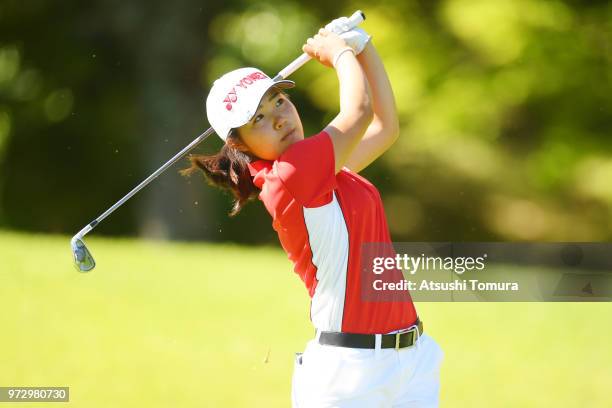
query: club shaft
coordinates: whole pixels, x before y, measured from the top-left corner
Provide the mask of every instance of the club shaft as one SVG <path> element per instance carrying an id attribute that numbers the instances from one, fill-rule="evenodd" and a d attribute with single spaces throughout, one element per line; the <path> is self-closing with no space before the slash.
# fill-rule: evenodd
<path id="1" fill-rule="evenodd" d="M 188 145 L 165 163 L 153 173 L 135 187 L 127 194 L 88 225 L 93 229 L 96 225 L 107 217 L 128 200 L 162 173 L 168 168 L 179 160 L 214 132 L 213 128 L 211 127 L 195 139 Z"/>
<path id="2" fill-rule="evenodd" d="M 208 129 L 175 155 L 158 169 L 135 187 L 127 194 L 94 220 L 78 232 L 73 238 L 82 238 L 103 220 L 107 217 L 167 169 L 202 142 L 215 131 L 211 127 Z M 281 80 L 286 78 L 297 70 L 311 59 L 305 52 L 303 54 L 290 63 L 273 78 L 276 81 Z M 365 16 L 361 11 L 357 11 L 349 18 L 350 22 L 350 27 L 355 27 L 365 20 Z"/>

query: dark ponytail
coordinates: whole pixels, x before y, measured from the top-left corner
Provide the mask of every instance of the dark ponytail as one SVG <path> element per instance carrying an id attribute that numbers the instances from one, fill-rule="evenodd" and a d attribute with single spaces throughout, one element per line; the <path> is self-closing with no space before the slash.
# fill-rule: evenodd
<path id="1" fill-rule="evenodd" d="M 238 137 L 237 131 L 233 129 L 228 137 L 226 142 L 218 153 L 210 156 L 202 155 L 190 155 L 188 158 L 192 166 L 179 172 L 184 176 L 188 176 L 197 171 L 198 169 L 202 171 L 209 184 L 230 192 L 233 196 L 235 201 L 232 209 L 228 215 L 235 216 L 244 206 L 249 201 L 257 197 L 260 190 L 253 184 L 248 165 L 254 158 L 246 152 Z"/>

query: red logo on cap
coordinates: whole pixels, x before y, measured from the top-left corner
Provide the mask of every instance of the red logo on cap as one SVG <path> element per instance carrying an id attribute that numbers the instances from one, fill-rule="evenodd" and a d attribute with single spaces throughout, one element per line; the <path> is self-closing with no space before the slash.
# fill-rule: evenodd
<path id="1" fill-rule="evenodd" d="M 256 81 L 260 79 L 264 79 L 269 78 L 264 74 L 260 72 L 255 72 L 246 76 L 239 81 L 236 86 L 245 89 Z M 233 105 L 232 104 L 237 102 L 238 96 L 236 92 L 236 88 L 234 87 L 227 95 L 223 101 L 226 104 L 225 107 L 228 111 L 232 110 Z"/>

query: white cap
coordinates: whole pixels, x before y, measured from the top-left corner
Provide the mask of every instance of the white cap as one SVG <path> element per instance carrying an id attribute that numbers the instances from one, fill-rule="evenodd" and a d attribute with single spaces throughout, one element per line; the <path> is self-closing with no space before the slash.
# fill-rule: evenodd
<path id="1" fill-rule="evenodd" d="M 215 81 L 208 95 L 206 103 L 206 111 L 209 122 L 219 137 L 225 141 L 229 135 L 231 129 L 240 127 L 247 123 L 254 116 L 265 93 L 273 86 L 288 88 L 295 86 L 293 81 L 286 80 L 274 81 L 257 68 L 248 67 L 234 70 L 224 75 Z"/>

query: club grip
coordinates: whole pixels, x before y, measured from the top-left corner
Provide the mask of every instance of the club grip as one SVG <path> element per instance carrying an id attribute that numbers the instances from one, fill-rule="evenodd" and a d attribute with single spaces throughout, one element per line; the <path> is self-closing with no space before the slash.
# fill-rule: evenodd
<path id="1" fill-rule="evenodd" d="M 289 76 L 311 59 L 310 55 L 304 53 L 299 57 L 297 58 L 286 67 L 277 74 L 272 80 L 277 81 L 287 78 Z M 362 23 L 366 19 L 365 14 L 359 9 L 349 17 L 349 27 L 353 28 L 357 26 Z"/>
<path id="2" fill-rule="evenodd" d="M 352 14 L 349 18 L 350 23 L 349 24 L 350 28 L 353 28 L 359 25 L 366 19 L 365 15 L 361 10 L 357 10 L 356 12 Z"/>

